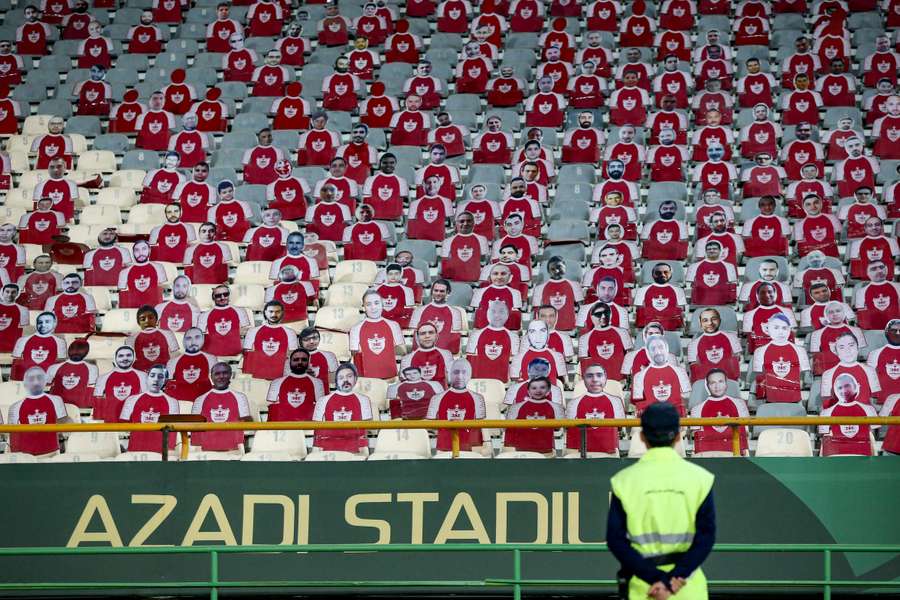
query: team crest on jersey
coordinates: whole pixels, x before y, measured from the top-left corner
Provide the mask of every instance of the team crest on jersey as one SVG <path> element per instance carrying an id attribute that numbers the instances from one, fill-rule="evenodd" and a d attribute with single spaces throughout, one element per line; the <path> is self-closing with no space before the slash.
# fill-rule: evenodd
<path id="1" fill-rule="evenodd" d="M 370 351 L 377 355 L 381 354 L 385 350 L 386 346 L 386 337 L 379 335 L 375 334 L 367 339 L 367 344 Z"/>
<path id="2" fill-rule="evenodd" d="M 855 168 L 850 171 L 850 175 L 853 180 L 857 182 L 861 182 L 865 179 L 866 175 L 866 170 L 862 168 Z"/>
<path id="3" fill-rule="evenodd" d="M 900 129 L 895 127 L 891 127 L 886 132 L 888 139 L 892 142 L 897 142 L 900 137 Z"/>
<path id="4" fill-rule="evenodd" d="M 713 271 L 708 271 L 703 274 L 703 280 L 704 284 L 708 287 L 714 287 L 719 283 L 720 279 L 720 275 Z"/>
<path id="5" fill-rule="evenodd" d="M 599 357 L 605 360 L 609 360 L 613 355 L 615 351 L 615 345 L 607 341 L 606 341 L 602 343 L 597 345 L 595 349 L 596 352 Z"/>
<path id="6" fill-rule="evenodd" d="M 663 166 L 667 167 L 671 167 L 675 162 L 675 156 L 671 154 L 666 154 L 661 157 L 661 162 Z"/>
<path id="7" fill-rule="evenodd" d="M 499 344 L 496 342 L 492 342 L 489 344 L 485 345 L 484 350 L 486 356 L 491 360 L 497 360 L 502 354 L 504 350 L 504 345 Z"/>
<path id="8" fill-rule="evenodd" d="M 762 93 L 764 90 L 765 86 L 761 83 L 754 83 L 750 85 L 750 90 L 752 93 L 757 95 Z"/>
<path id="9" fill-rule="evenodd" d="M 152 120 L 148 125 L 149 132 L 153 134 L 157 134 L 162 131 L 163 125 L 161 121 L 157 120 Z"/>
<path id="10" fill-rule="evenodd" d="M 41 35 L 38 31 L 33 31 L 28 34 L 28 40 L 32 43 L 36 43 L 41 39 Z"/>
<path id="11" fill-rule="evenodd" d="M 223 318 L 215 323 L 214 328 L 217 334 L 224 336 L 230 332 L 232 328 L 232 321 L 228 319 Z"/>
<path id="12" fill-rule="evenodd" d="M 761 144 L 766 143 L 769 139 L 769 133 L 766 131 L 759 131 L 754 134 L 754 138 L 756 142 Z"/>
<path id="13" fill-rule="evenodd" d="M 62 314 L 65 318 L 70 319 L 74 317 L 78 314 L 78 305 L 71 303 L 61 306 L 61 310 Z"/>
<path id="14" fill-rule="evenodd" d="M 128 385 L 124 383 L 118 385 L 113 387 L 113 394 L 116 399 L 123 401 L 127 398 L 132 395 L 132 386 Z"/>
<path id="15" fill-rule="evenodd" d="M 503 94 L 509 93 L 512 89 L 512 85 L 504 83 L 499 85 L 498 86 L 498 91 Z"/>
<path id="16" fill-rule="evenodd" d="M 843 435 L 848 438 L 852 438 L 856 436 L 859 432 L 859 425 L 840 425 L 840 430 Z"/>
<path id="17" fill-rule="evenodd" d="M 769 183 L 772 179 L 772 175 L 769 173 L 758 173 L 756 176 L 758 182 L 765 184 Z"/>
<path id="18" fill-rule="evenodd" d="M 325 212 L 320 216 L 322 223 L 326 226 L 332 226 L 336 221 L 336 214 L 329 212 Z"/>
<path id="19" fill-rule="evenodd" d="M 885 368 L 888 375 L 892 380 L 897 380 L 900 376 L 900 363 L 895 359 L 894 361 L 885 364 Z"/>
<path id="20" fill-rule="evenodd" d="M 52 144 L 47 144 L 44 148 L 45 153 L 48 157 L 52 157 L 56 155 L 59 151 L 60 147 L 56 144 L 50 143 Z"/>
<path id="21" fill-rule="evenodd" d="M 189 154 L 193 153 L 196 148 L 196 143 L 193 141 L 184 141 L 181 145 L 182 152 L 185 154 Z"/>
<path id="22" fill-rule="evenodd" d="M 643 34 L 646 28 L 642 25 L 635 25 L 632 27 L 632 31 L 634 35 L 639 36 Z"/>
<path id="23" fill-rule="evenodd" d="M 562 308 L 566 306 L 567 302 L 567 298 L 565 294 L 557 293 L 550 296 L 549 300 L 549 304 L 554 307 L 557 311 L 562 310 Z"/>
<path id="24" fill-rule="evenodd" d="M 61 379 L 62 386 L 67 390 L 71 390 L 76 388 L 79 384 L 81 380 L 80 376 L 72 374 L 68 375 L 64 375 Z"/>
<path id="25" fill-rule="evenodd" d="M 5 330 L 12 324 L 12 318 L 7 315 L 0 315 L 0 331 Z"/>
<path id="26" fill-rule="evenodd" d="M 49 282 L 42 280 L 37 280 L 30 284 L 32 292 L 36 295 L 42 295 L 46 293 L 49 289 Z"/>
<path id="27" fill-rule="evenodd" d="M 273 356 L 279 351 L 280 347 L 280 342 L 275 340 L 275 339 L 271 337 L 261 343 L 261 348 L 264 354 L 268 356 Z"/>
<path id="28" fill-rule="evenodd" d="M 158 360 L 161 354 L 161 346 L 158 344 L 146 344 L 142 349 L 142 353 L 144 357 L 148 360 L 153 361 Z"/>
<path id="29" fill-rule="evenodd" d="M 361 244 L 367 246 L 373 243 L 375 238 L 374 234 L 370 232 L 364 232 L 359 235 L 359 240 Z"/>
<path id="30" fill-rule="evenodd" d="M 237 58 L 234 62 L 234 66 L 236 70 L 243 70 L 246 68 L 247 64 L 247 60 L 243 58 Z"/>
<path id="31" fill-rule="evenodd" d="M 584 150 L 588 148 L 591 145 L 592 141 L 590 138 L 585 137 L 577 138 L 576 144 L 579 149 Z"/>
<path id="32" fill-rule="evenodd" d="M 778 360 L 772 361 L 771 365 L 772 369 L 776 376 L 782 379 L 786 378 L 790 372 L 792 367 L 792 361 L 787 361 L 781 356 Z"/>
<path id="33" fill-rule="evenodd" d="M 603 8 L 598 11 L 598 15 L 600 19 L 607 19 L 611 16 L 611 12 L 609 9 Z"/>
<path id="34" fill-rule="evenodd" d="M 624 98 L 622 102 L 624 109 L 629 111 L 634 109 L 637 105 L 637 100 L 633 98 Z"/>
<path id="35" fill-rule="evenodd" d="M 148 290 L 151 282 L 150 277 L 146 276 L 142 276 L 134 279 L 134 285 L 137 290 L 141 292 L 144 292 Z"/>
<path id="36" fill-rule="evenodd" d="M 545 114 L 549 114 L 553 108 L 553 105 L 549 102 L 543 102 L 538 104 L 538 109 L 540 113 Z"/>
<path id="37" fill-rule="evenodd" d="M 404 53 L 408 51 L 410 47 L 409 43 L 405 41 L 399 41 L 401 42 L 397 42 L 396 46 L 397 50 L 401 53 Z"/>
<path id="38" fill-rule="evenodd" d="M 295 389 L 286 393 L 286 399 L 289 405 L 295 408 L 299 407 L 300 405 L 304 403 L 306 397 L 306 393 L 299 390 L 300 389 Z"/>
<path id="39" fill-rule="evenodd" d="M 672 385 L 660 380 L 657 384 L 652 386 L 652 392 L 655 399 L 660 402 L 667 402 L 670 398 L 672 394 Z"/>
<path id="40" fill-rule="evenodd" d="M 263 169 L 268 168 L 271 163 L 270 157 L 264 154 L 258 154 L 255 160 L 257 167 Z"/>
<path id="41" fill-rule="evenodd" d="M 745 27 L 745 33 L 748 35 L 754 35 L 757 31 L 757 25 L 747 24 Z"/>
<path id="42" fill-rule="evenodd" d="M 491 152 L 495 152 L 500 149 L 501 145 L 500 141 L 494 140 L 490 140 L 492 141 L 488 141 L 486 145 L 487 149 Z"/>
<path id="43" fill-rule="evenodd" d="M 758 231 L 758 235 L 763 241 L 767 241 L 771 240 L 774 236 L 775 231 L 773 227 L 760 227 Z"/>
<path id="44" fill-rule="evenodd" d="M 651 301 L 652 306 L 655 310 L 659 311 L 663 310 L 667 308 L 669 304 L 669 298 L 664 295 L 659 295 L 652 298 Z"/>
<path id="45" fill-rule="evenodd" d="M 378 188 L 378 194 L 379 198 L 385 201 L 389 200 L 393 195 L 393 187 L 389 185 L 383 185 Z"/>
<path id="46" fill-rule="evenodd" d="M 412 132 L 416 130 L 417 124 L 415 120 L 411 119 L 405 119 L 403 122 L 403 129 L 407 132 Z"/>
<path id="47" fill-rule="evenodd" d="M 419 401 L 423 399 L 425 395 L 425 390 L 419 388 L 415 388 L 410 390 L 405 394 L 408 400 Z"/>
<path id="48" fill-rule="evenodd" d="M 182 327 L 184 326 L 185 320 L 182 316 L 176 314 L 168 317 L 166 322 L 169 330 L 174 331 L 181 331 Z"/>
<path id="49" fill-rule="evenodd" d="M 422 377 L 427 380 L 430 380 L 434 379 L 437 373 L 437 365 L 433 364 L 429 362 L 427 362 L 419 366 L 422 373 Z"/>
<path id="50" fill-rule="evenodd" d="M 460 405 L 456 405 L 452 408 L 448 408 L 446 411 L 446 420 L 457 421 L 461 420 L 465 420 L 466 413 L 466 409 L 458 406 Z"/>
<path id="51" fill-rule="evenodd" d="M 474 249 L 470 246 L 466 245 L 461 247 L 457 251 L 457 255 L 460 260 L 464 262 L 471 260 L 474 255 Z"/>
<path id="52" fill-rule="evenodd" d="M 140 416 L 140 423 L 157 423 L 159 419 L 161 412 L 151 409 L 145 411 L 141 411 Z"/>
<path id="53" fill-rule="evenodd" d="M 43 346 L 39 346 L 31 350 L 30 355 L 33 362 L 40 364 L 45 362 L 49 357 L 50 353 L 49 349 L 48 349 Z"/>
<path id="54" fill-rule="evenodd" d="M 456 137 L 452 132 L 449 132 L 442 134 L 441 139 L 445 144 L 449 144 L 454 142 Z"/>
<path id="55" fill-rule="evenodd" d="M 352 420 L 352 411 L 347 409 L 343 406 L 338 410 L 332 411 L 333 421 L 343 422 L 347 422 Z"/>
<path id="56" fill-rule="evenodd" d="M 328 27 L 331 32 L 339 32 L 341 29 L 341 24 L 337 21 L 329 23 Z"/>
<path id="57" fill-rule="evenodd" d="M 198 367 L 194 366 L 190 366 L 182 371 L 182 376 L 185 381 L 190 384 L 193 384 L 199 380 L 202 370 Z"/>
<path id="58" fill-rule="evenodd" d="M 97 99 L 100 95 L 98 91 L 91 89 L 92 90 L 87 90 L 85 95 L 87 99 L 89 102 L 93 102 L 97 100 Z"/>
<path id="59" fill-rule="evenodd" d="M 890 299 L 886 294 L 881 294 L 874 297 L 873 300 L 873 305 L 877 310 L 882 311 L 886 310 L 891 304 Z"/>
<path id="60" fill-rule="evenodd" d="M 593 419 L 597 420 L 605 418 L 605 412 L 595 408 L 590 411 L 586 412 L 582 418 L 589 419 Z"/>
<path id="61" fill-rule="evenodd" d="M 201 116 L 204 121 L 211 121 L 217 116 L 217 112 L 213 109 L 205 109 L 201 111 Z"/>
<path id="62" fill-rule="evenodd" d="M 430 208 L 422 211 L 422 216 L 425 221 L 429 223 L 434 223 L 438 219 L 439 215 L 439 211 L 434 208 Z"/>
<path id="63" fill-rule="evenodd" d="M 38 410 L 36 410 L 27 416 L 28 424 L 31 425 L 42 425 L 47 423 L 47 412 L 43 412 Z"/>
<path id="64" fill-rule="evenodd" d="M 814 227 L 810 232 L 811 237 L 818 242 L 822 242 L 827 236 L 827 229 L 824 227 Z"/>
<path id="65" fill-rule="evenodd" d="M 724 357 L 724 348 L 717 346 L 713 346 L 706 350 L 705 355 L 708 361 L 714 364 L 718 364 Z"/>
<path id="66" fill-rule="evenodd" d="M 136 111 L 130 110 L 126 110 L 121 113 L 121 117 L 126 121 L 134 121 L 137 115 Z"/>
<path id="67" fill-rule="evenodd" d="M 173 233 L 165 236 L 164 241 L 167 247 L 171 248 L 175 248 L 180 244 L 181 240 L 181 235 Z M 111 260 L 110 258 L 110 262 L 114 262 Z"/>
<path id="68" fill-rule="evenodd" d="M 829 46 L 825 48 L 825 54 L 827 58 L 831 59 L 835 58 L 838 54 L 838 51 L 836 47 L 832 46 Z"/>
<path id="69" fill-rule="evenodd" d="M 871 248 L 865 253 L 869 261 L 880 261 L 883 256 L 883 250 L 880 248 Z"/>
<path id="70" fill-rule="evenodd" d="M 286 188 L 281 191 L 280 195 L 282 200 L 289 203 L 293 201 L 296 197 L 296 190 L 290 188 Z"/>
<path id="71" fill-rule="evenodd" d="M 216 262 L 216 256 L 211 253 L 207 253 L 200 256 L 199 259 L 200 265 L 204 268 L 208 269 L 214 266 Z"/>
<path id="72" fill-rule="evenodd" d="M 210 411 L 210 418 L 212 422 L 217 423 L 223 423 L 228 421 L 230 414 L 230 408 L 225 408 L 220 404 L 215 408 Z"/>
<path id="73" fill-rule="evenodd" d="M 34 221 L 35 228 L 39 231 L 46 231 L 50 226 L 50 220 L 46 219 L 42 219 Z"/>
<path id="74" fill-rule="evenodd" d="M 299 294 L 296 292 L 287 292 L 281 295 L 281 301 L 285 304 L 293 305 L 297 300 L 299 298 Z"/>
<path id="75" fill-rule="evenodd" d="M 398 300 L 396 296 L 386 294 L 383 298 L 383 306 L 385 310 L 390 311 L 394 310 L 397 306 Z"/>

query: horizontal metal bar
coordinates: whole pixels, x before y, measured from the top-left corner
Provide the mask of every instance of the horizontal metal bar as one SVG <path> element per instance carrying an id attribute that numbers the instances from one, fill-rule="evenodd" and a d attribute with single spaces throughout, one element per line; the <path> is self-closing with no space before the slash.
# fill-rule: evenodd
<path id="1" fill-rule="evenodd" d="M 786 587 L 820 587 L 828 584 L 849 587 L 900 587 L 900 581 L 833 580 L 829 581 L 821 580 L 709 580 L 707 584 L 711 586 Z M 525 579 L 519 580 L 502 578 L 498 579 L 485 579 L 485 584 L 511 585 L 515 584 L 524 585 L 561 585 L 568 586 L 585 585 L 595 586 L 616 584 L 616 580 L 588 580 L 568 579 L 564 580 L 542 579 Z"/>
<path id="2" fill-rule="evenodd" d="M 518 550 L 526 552 L 608 552 L 606 544 L 470 544 L 338 544 L 280 545 L 196 546 L 110 547 L 106 546 L 69 548 L 65 547 L 42 547 L 0 548 L 0 556 L 73 555 L 148 554 L 204 554 L 214 551 L 221 554 L 300 553 L 334 553 L 351 552 L 355 553 L 378 552 L 500 552 Z M 835 552 L 858 553 L 900 553 L 900 544 L 883 545 L 847 544 L 735 544 L 724 543 L 714 546 L 716 552 L 737 553 L 780 552 L 785 553 L 818 553 L 828 550 Z"/>
<path id="3" fill-rule="evenodd" d="M 172 431 L 235 431 L 279 430 L 414 429 L 438 429 L 505 428 L 509 429 L 526 428 L 548 428 L 553 429 L 583 426 L 600 427 L 636 427 L 640 425 L 639 419 L 607 419 L 599 420 L 577 419 L 535 420 L 494 420 L 441 421 L 437 420 L 321 422 L 256 422 L 200 423 L 137 424 L 125 423 L 81 423 L 34 425 L 18 425 L 0 424 L 0 433 L 74 432 L 109 431 L 125 432 L 138 431 L 162 431 L 165 427 Z M 804 417 L 741 417 L 687 418 L 681 419 L 681 424 L 686 427 L 695 426 L 793 426 L 842 425 L 900 425 L 900 416 L 890 417 L 828 417 L 808 416 Z"/>
<path id="4" fill-rule="evenodd" d="M 486 582 L 479 580 L 471 580 L 449 581 L 445 580 L 399 581 L 367 581 L 363 580 L 351 581 L 336 581 L 332 580 L 314 581 L 297 580 L 297 581 L 217 581 L 214 587 L 241 588 L 264 588 L 287 587 L 310 588 L 375 587 L 484 587 Z M 68 582 L 28 583 L 0 583 L 0 590 L 51 589 L 63 590 L 68 589 L 107 589 L 194 588 L 207 589 L 214 586 L 210 581 L 204 582 Z"/>

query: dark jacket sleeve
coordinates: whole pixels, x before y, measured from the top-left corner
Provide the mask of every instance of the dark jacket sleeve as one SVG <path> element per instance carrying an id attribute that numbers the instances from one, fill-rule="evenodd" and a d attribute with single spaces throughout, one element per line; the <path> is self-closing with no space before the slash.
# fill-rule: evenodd
<path id="1" fill-rule="evenodd" d="M 636 550 L 632 547 L 627 537 L 627 527 L 626 514 L 620 500 L 613 493 L 611 500 L 608 516 L 606 541 L 609 549 L 622 566 L 623 570 L 637 577 L 651 585 L 662 580 L 668 587 L 671 575 L 661 570 L 651 561 L 647 560 Z"/>
<path id="2" fill-rule="evenodd" d="M 704 562 L 710 553 L 715 542 L 716 531 L 715 514 L 715 509 L 712 489 L 699 508 L 696 515 L 696 529 L 694 538 L 690 547 L 684 554 L 683 558 L 677 562 L 674 568 L 670 573 L 672 577 L 687 578 Z"/>

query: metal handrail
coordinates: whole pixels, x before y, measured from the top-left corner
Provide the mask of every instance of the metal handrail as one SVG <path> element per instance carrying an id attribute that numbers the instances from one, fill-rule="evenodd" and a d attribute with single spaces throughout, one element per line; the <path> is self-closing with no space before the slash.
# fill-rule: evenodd
<path id="1" fill-rule="evenodd" d="M 641 426 L 638 418 L 621 419 L 577 419 L 515 420 L 493 419 L 451 421 L 443 420 L 405 420 L 332 422 L 304 421 L 201 423 L 159 423 L 155 424 L 113 423 L 78 423 L 31 425 L 18 425 L 0 424 L 0 433 L 79 432 L 115 432 L 154 431 L 163 433 L 163 448 L 168 448 L 168 433 L 179 433 L 182 440 L 182 458 L 187 458 L 189 445 L 187 434 L 191 432 L 220 431 L 299 430 L 347 430 L 416 429 L 437 430 L 446 429 L 452 431 L 452 451 L 454 458 L 459 455 L 459 429 L 491 429 L 580 428 L 582 432 L 582 455 L 585 456 L 586 432 L 588 427 L 611 427 L 620 428 Z M 733 455 L 741 456 L 740 434 L 743 427 L 754 426 L 780 426 L 807 427 L 825 425 L 900 425 L 900 416 L 888 417 L 832 417 L 807 416 L 803 417 L 730 417 L 684 418 L 680 422 L 683 427 L 716 426 L 728 426 L 731 430 Z M 163 452 L 162 456 L 165 460 L 169 453 Z"/>
<path id="2" fill-rule="evenodd" d="M 522 554 L 528 552 L 608 552 L 607 544 L 458 544 L 341 544 L 133 547 L 46 547 L 0 548 L 0 556 L 151 555 L 188 554 L 208 554 L 210 558 L 210 572 L 207 580 L 148 582 L 0 582 L 0 590 L 63 590 L 92 589 L 97 590 L 132 589 L 209 590 L 211 600 L 218 600 L 218 590 L 225 588 L 392 588 L 427 587 L 465 588 L 512 587 L 514 600 L 521 600 L 523 588 L 530 586 L 610 586 L 616 584 L 614 579 L 528 579 L 522 577 Z M 377 580 L 371 581 L 349 580 L 267 580 L 221 581 L 218 559 L 220 554 L 302 553 L 341 553 L 345 552 L 511 552 L 513 556 L 513 577 L 476 580 Z M 714 553 L 823 553 L 823 574 L 821 579 L 787 580 L 710 580 L 710 587 L 821 588 L 825 600 L 830 600 L 833 588 L 900 588 L 900 580 L 841 580 L 832 578 L 832 561 L 834 553 L 867 553 L 900 554 L 900 545 L 808 544 L 716 544 Z"/>

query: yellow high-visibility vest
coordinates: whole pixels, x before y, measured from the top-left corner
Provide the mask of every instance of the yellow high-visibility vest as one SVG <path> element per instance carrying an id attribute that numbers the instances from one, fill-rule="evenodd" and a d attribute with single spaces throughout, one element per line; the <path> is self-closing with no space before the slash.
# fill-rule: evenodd
<path id="1" fill-rule="evenodd" d="M 637 463 L 619 472 L 611 478 L 612 491 L 621 502 L 627 515 L 627 532 L 632 546 L 645 557 L 651 557 L 686 551 L 692 543 L 696 529 L 696 513 L 712 488 L 714 477 L 710 472 L 681 458 L 671 447 L 650 448 Z"/>

